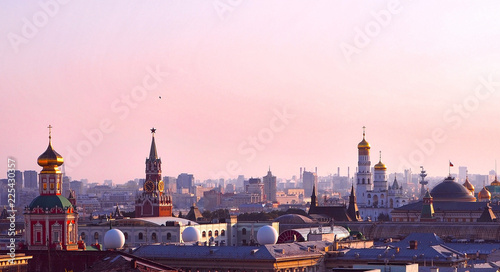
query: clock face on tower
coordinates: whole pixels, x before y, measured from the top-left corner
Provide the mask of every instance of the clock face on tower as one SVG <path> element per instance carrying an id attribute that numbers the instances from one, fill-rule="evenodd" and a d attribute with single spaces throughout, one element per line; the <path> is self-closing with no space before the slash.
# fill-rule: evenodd
<path id="1" fill-rule="evenodd" d="M 165 191 L 164 190 L 164 185 L 163 181 L 159 181 L 158 184 L 158 190 L 161 192 Z"/>
<path id="2" fill-rule="evenodd" d="M 146 192 L 153 192 L 154 188 L 154 183 L 150 180 L 149 180 L 144 184 L 144 188 Z"/>

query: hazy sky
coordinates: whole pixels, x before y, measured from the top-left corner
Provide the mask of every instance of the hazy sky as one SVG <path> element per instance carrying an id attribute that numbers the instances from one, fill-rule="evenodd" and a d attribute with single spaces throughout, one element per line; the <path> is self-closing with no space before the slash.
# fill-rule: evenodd
<path id="1" fill-rule="evenodd" d="M 366 126 L 367 139 L 372 147 L 372 164 L 377 163 L 379 150 L 390 173 L 411 167 L 415 173 L 422 164 L 431 176 L 447 174 L 449 159 L 457 166 L 467 165 L 470 173 L 486 173 L 493 168 L 500 151 L 499 131 L 500 99 L 500 1 L 268 1 L 221 0 L 199 1 L 0 1 L 0 103 L 2 131 L 0 146 L 5 163 L 0 163 L 0 171 L 5 174 L 8 156 L 16 157 L 18 170 L 41 169 L 36 163 L 37 157 L 46 149 L 49 123 L 53 126 L 53 147 L 65 158 L 66 172 L 74 179 L 88 178 L 92 183 L 110 179 L 119 184 L 134 178 L 144 178 L 144 164 L 151 142 L 150 127 L 157 127 L 156 142 L 163 164 L 163 175 L 177 176 L 180 172 L 189 172 L 202 179 L 243 174 L 247 177 L 265 175 L 269 166 L 277 177 L 288 178 L 299 173 L 299 167 L 318 168 L 319 175 L 335 174 L 339 166 L 344 176 L 349 165 L 353 175 L 357 162 L 357 144 L 362 140 L 362 127 Z"/>

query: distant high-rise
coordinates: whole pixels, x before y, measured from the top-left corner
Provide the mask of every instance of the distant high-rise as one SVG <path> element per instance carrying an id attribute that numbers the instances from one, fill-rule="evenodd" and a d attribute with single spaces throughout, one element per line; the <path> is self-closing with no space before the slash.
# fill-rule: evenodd
<path id="1" fill-rule="evenodd" d="M 168 176 L 164 176 L 163 179 L 165 186 L 165 193 L 173 193 L 177 192 L 177 178 Z"/>
<path id="2" fill-rule="evenodd" d="M 276 180 L 276 176 L 273 176 L 271 172 L 270 167 L 267 174 L 267 175 L 263 177 L 265 199 L 268 201 L 275 202 L 277 201 L 276 196 L 276 186 L 277 188 Z"/>
<path id="3" fill-rule="evenodd" d="M 70 181 L 70 190 L 76 191 L 75 192 L 77 196 L 82 194 L 84 193 L 83 186 L 83 182 L 74 180 L 76 181 Z"/>
<path id="4" fill-rule="evenodd" d="M 188 189 L 188 192 L 194 194 L 194 177 L 192 174 L 182 173 L 177 177 L 177 190 L 178 192 L 182 192 L 182 189 Z"/>
<path id="5" fill-rule="evenodd" d="M 458 174 L 459 181 L 465 181 L 467 174 L 467 167 L 465 166 L 459 166 L 459 176 Z"/>
<path id="6" fill-rule="evenodd" d="M 33 170 L 27 170 L 25 171 L 24 172 L 24 187 L 27 188 L 34 189 L 38 188 L 37 176 L 37 172 Z"/>
<path id="7" fill-rule="evenodd" d="M 62 187 L 63 191 L 62 192 L 63 195 L 69 195 L 70 191 L 70 177 L 68 176 L 63 176 Z"/>
<path id="8" fill-rule="evenodd" d="M 261 202 L 263 201 L 264 191 L 264 185 L 259 178 L 250 178 L 247 183 L 245 190 L 246 193 L 252 195 L 252 199 L 251 202 L 254 203 Z"/>
<path id="9" fill-rule="evenodd" d="M 303 183 L 304 195 L 308 196 L 312 195 L 313 190 L 313 186 L 316 186 L 317 182 L 317 174 L 314 172 L 309 172 L 304 170 L 302 174 Z"/>

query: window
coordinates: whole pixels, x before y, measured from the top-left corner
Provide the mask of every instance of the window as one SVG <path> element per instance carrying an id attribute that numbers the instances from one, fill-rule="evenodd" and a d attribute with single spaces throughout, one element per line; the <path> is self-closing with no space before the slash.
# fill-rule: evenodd
<path id="1" fill-rule="evenodd" d="M 225 236 L 225 230 L 221 230 L 221 236 Z"/>
<path id="2" fill-rule="evenodd" d="M 83 231 L 80 235 L 81 240 L 85 242 L 86 235 Z"/>
<path id="3" fill-rule="evenodd" d="M 45 183 L 43 183 L 43 190 L 47 190 L 47 184 Z"/>
<path id="4" fill-rule="evenodd" d="M 220 236 L 219 235 L 219 234 L 218 230 L 215 230 L 214 235 L 216 237 Z"/>
<path id="5" fill-rule="evenodd" d="M 156 233 L 152 233 L 151 238 L 151 239 L 155 244 L 157 241 L 157 237 Z"/>
<path id="6" fill-rule="evenodd" d="M 247 230 L 245 229 L 247 228 L 243 228 L 242 231 L 242 235 L 246 235 Z"/>
<path id="7" fill-rule="evenodd" d="M 76 242 L 74 240 L 74 228 L 75 230 L 74 225 L 75 224 L 71 223 L 68 226 L 68 235 L 67 239 L 68 243 L 72 243 Z"/>
<path id="8" fill-rule="evenodd" d="M 211 237 L 212 237 L 212 233 L 211 229 L 208 233 L 208 236 Z"/>
<path id="9" fill-rule="evenodd" d="M 34 225 L 35 242 L 36 243 L 42 243 L 42 231 L 43 229 L 41 224 L 39 223 L 38 223 Z"/>
<path id="10" fill-rule="evenodd" d="M 206 237 L 206 231 L 204 231 L 203 230 L 202 235 L 203 238 Z"/>
<path id="11" fill-rule="evenodd" d="M 50 190 L 54 190 L 54 183 L 50 183 Z"/>
<path id="12" fill-rule="evenodd" d="M 99 236 L 98 232 L 95 232 L 94 235 L 94 239 L 97 241 L 99 237 Z"/>
<path id="13" fill-rule="evenodd" d="M 125 232 L 124 233 L 125 240 L 128 240 L 128 234 L 129 233 Z"/>
<path id="14" fill-rule="evenodd" d="M 171 240 L 171 236 L 172 236 L 170 232 L 168 232 L 166 238 L 167 240 Z"/>
<path id="15" fill-rule="evenodd" d="M 141 231 L 138 235 L 138 239 L 141 240 L 143 240 L 143 234 Z"/>

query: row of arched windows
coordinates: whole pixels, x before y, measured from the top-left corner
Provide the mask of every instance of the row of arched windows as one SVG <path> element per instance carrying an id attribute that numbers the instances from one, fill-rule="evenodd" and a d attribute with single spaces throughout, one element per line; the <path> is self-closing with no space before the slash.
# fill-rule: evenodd
<path id="1" fill-rule="evenodd" d="M 217 230 L 216 229 L 213 233 L 214 238 L 219 236 L 219 231 Z M 207 237 L 207 232 L 205 231 L 202 232 L 202 236 L 203 238 Z M 225 230 L 221 230 L 220 235 L 221 236 L 225 236 Z M 210 229 L 208 232 L 208 237 L 212 237 L 212 232 Z"/>
<path id="2" fill-rule="evenodd" d="M 157 235 L 155 232 L 151 234 L 151 240 L 156 242 L 157 240 Z M 144 235 L 141 231 L 138 235 L 138 239 L 141 240 L 145 239 L 144 238 Z M 96 232 L 94 234 L 94 240 L 98 240 L 99 238 L 99 234 L 100 233 Z M 81 235 L 81 239 L 85 241 L 86 236 L 85 232 L 82 232 Z M 172 236 L 170 232 L 166 235 L 167 240 L 171 240 Z M 126 242 L 129 238 L 129 236 L 127 232 L 124 232 L 124 235 Z M 218 235 L 218 231 L 216 231 L 216 238 Z"/>

